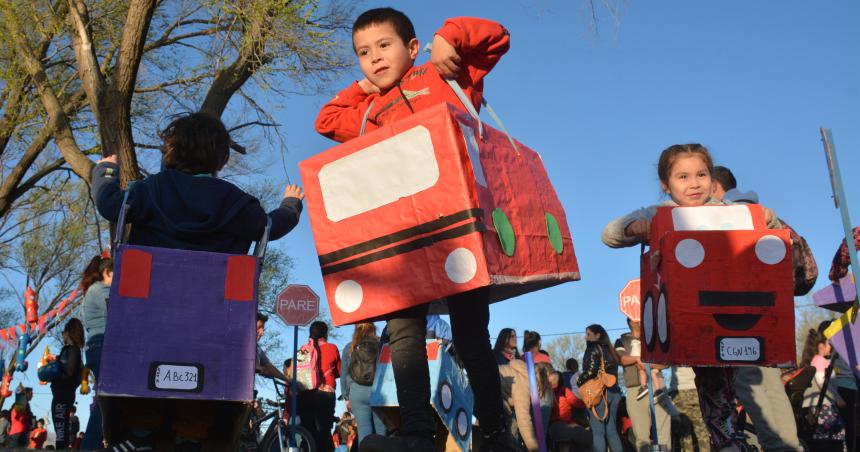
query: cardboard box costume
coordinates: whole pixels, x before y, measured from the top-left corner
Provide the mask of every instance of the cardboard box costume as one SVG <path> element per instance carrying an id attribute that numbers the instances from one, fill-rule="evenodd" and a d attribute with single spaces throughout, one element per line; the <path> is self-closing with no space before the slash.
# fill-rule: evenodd
<path id="1" fill-rule="evenodd" d="M 659 207 L 651 225 L 650 249 L 641 259 L 642 336 L 644 340 L 643 361 L 673 365 L 724 366 L 751 364 L 766 366 L 788 366 L 795 362 L 793 286 L 789 231 L 767 229 L 762 209 L 759 205 L 709 205 L 697 207 Z M 652 272 L 651 257 L 658 250 L 660 254 L 659 266 Z"/>
<path id="2" fill-rule="evenodd" d="M 455 362 L 451 355 L 448 347 L 433 339 L 426 344 L 430 381 L 430 404 L 463 452 L 471 449 L 473 394 L 463 371 Z M 369 403 L 388 425 L 396 424 L 400 421 L 399 408 L 389 346 L 385 344 L 381 350 L 378 358 L 374 383 Z"/>
<path id="3" fill-rule="evenodd" d="M 254 373 L 256 354 L 255 328 L 260 261 L 257 257 L 126 245 L 119 245 L 115 257 L 114 283 L 111 288 L 110 300 L 98 386 L 98 396 L 162 398 L 248 402 L 253 399 Z"/>
<path id="4" fill-rule="evenodd" d="M 857 292 L 851 274 L 840 279 L 839 284 L 831 284 L 813 294 L 814 301 L 817 306 L 839 312 L 845 313 L 832 322 L 824 333 L 837 353 L 848 363 L 850 368 L 854 369 L 855 377 L 860 378 L 860 370 L 856 369 L 860 361 L 860 327 L 854 317 L 855 313 L 854 304 L 857 299 Z"/>
<path id="5" fill-rule="evenodd" d="M 516 150 L 508 136 L 485 125 L 479 137 L 477 120 L 453 106 L 441 103 L 300 162 L 308 209 L 333 322 L 339 325 L 380 318 L 397 311 L 488 285 L 492 302 L 580 278 L 566 216 L 537 153 L 516 141 Z"/>

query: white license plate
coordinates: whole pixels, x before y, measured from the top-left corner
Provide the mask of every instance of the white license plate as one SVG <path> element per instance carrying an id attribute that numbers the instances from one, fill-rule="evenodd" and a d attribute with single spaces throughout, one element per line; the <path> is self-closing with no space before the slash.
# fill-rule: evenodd
<path id="1" fill-rule="evenodd" d="M 150 368 L 150 374 L 149 385 L 150 389 L 161 390 L 181 391 L 198 392 L 202 390 L 203 384 L 203 367 L 198 364 L 162 363 L 153 363 Z"/>
<path id="2" fill-rule="evenodd" d="M 761 360 L 763 356 L 763 348 L 761 338 L 753 337 L 724 337 L 718 339 L 718 356 L 721 361 L 742 362 L 757 362 Z"/>

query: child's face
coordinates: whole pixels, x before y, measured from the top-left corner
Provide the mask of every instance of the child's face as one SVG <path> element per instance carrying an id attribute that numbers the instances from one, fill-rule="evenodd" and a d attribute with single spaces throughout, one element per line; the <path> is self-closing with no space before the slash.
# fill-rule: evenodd
<path id="1" fill-rule="evenodd" d="M 711 196 L 712 190 L 712 181 L 709 169 L 701 156 L 694 154 L 679 157 L 674 162 L 670 171 L 668 183 L 661 182 L 662 187 L 679 206 L 700 206 L 705 204 Z"/>
<path id="2" fill-rule="evenodd" d="M 353 34 L 353 43 L 360 67 L 365 77 L 382 91 L 388 90 L 397 84 L 403 76 L 412 66 L 419 50 L 419 42 L 414 38 L 407 43 L 403 42 L 392 24 L 388 23 L 370 24 L 372 25 L 357 31 Z"/>

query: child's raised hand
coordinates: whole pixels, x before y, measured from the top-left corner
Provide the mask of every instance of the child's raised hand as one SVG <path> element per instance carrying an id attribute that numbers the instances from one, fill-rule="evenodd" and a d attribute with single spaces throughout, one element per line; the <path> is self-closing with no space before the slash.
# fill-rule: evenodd
<path id="1" fill-rule="evenodd" d="M 112 156 L 105 157 L 99 160 L 98 160 L 97 164 L 106 163 L 110 163 L 117 164 L 117 156 L 115 155 L 110 155 Z"/>
<path id="2" fill-rule="evenodd" d="M 285 187 L 284 198 L 288 198 L 290 197 L 297 198 L 301 200 L 305 197 L 303 190 L 298 185 L 292 184 Z"/>
<path id="3" fill-rule="evenodd" d="M 450 79 L 456 79 L 461 70 L 460 66 L 461 58 L 454 47 L 439 35 L 435 35 L 433 41 L 430 61 L 441 75 L 445 78 Z"/>
<path id="4" fill-rule="evenodd" d="M 630 224 L 626 227 L 624 231 L 627 236 L 638 237 L 642 239 L 648 239 L 650 233 L 650 229 L 651 221 L 644 219 L 639 219 Z"/>
<path id="5" fill-rule="evenodd" d="M 379 93 L 380 89 L 366 78 L 365 78 L 358 82 L 359 85 L 366 94 L 370 94 Z"/>

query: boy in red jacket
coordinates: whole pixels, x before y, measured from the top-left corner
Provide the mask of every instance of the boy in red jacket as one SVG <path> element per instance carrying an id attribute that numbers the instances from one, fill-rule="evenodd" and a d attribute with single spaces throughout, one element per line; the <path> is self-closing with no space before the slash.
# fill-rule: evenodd
<path id="1" fill-rule="evenodd" d="M 364 78 L 341 91 L 321 109 L 315 124 L 318 132 L 339 142 L 343 142 L 431 106 L 446 102 L 465 109 L 445 79 L 456 79 L 476 108 L 481 106 L 484 77 L 509 48 L 509 35 L 505 28 L 493 21 L 471 18 L 448 19 L 434 37 L 430 62 L 419 66 L 413 66 L 420 48 L 412 23 L 402 12 L 389 8 L 370 9 L 360 15 L 353 25 L 353 44 Z M 401 419 L 400 434 L 394 438 L 371 434 L 360 443 L 361 451 L 432 451 L 436 419 L 429 402 L 429 374 L 425 345 L 427 304 L 391 314 L 388 320 L 391 354 Z M 454 344 L 469 377 L 475 400 L 474 411 L 484 433 L 482 451 L 511 450 L 504 443 L 505 432 L 499 375 L 489 342 L 489 321 L 488 290 L 484 288 L 448 297 L 448 303 Z"/>

